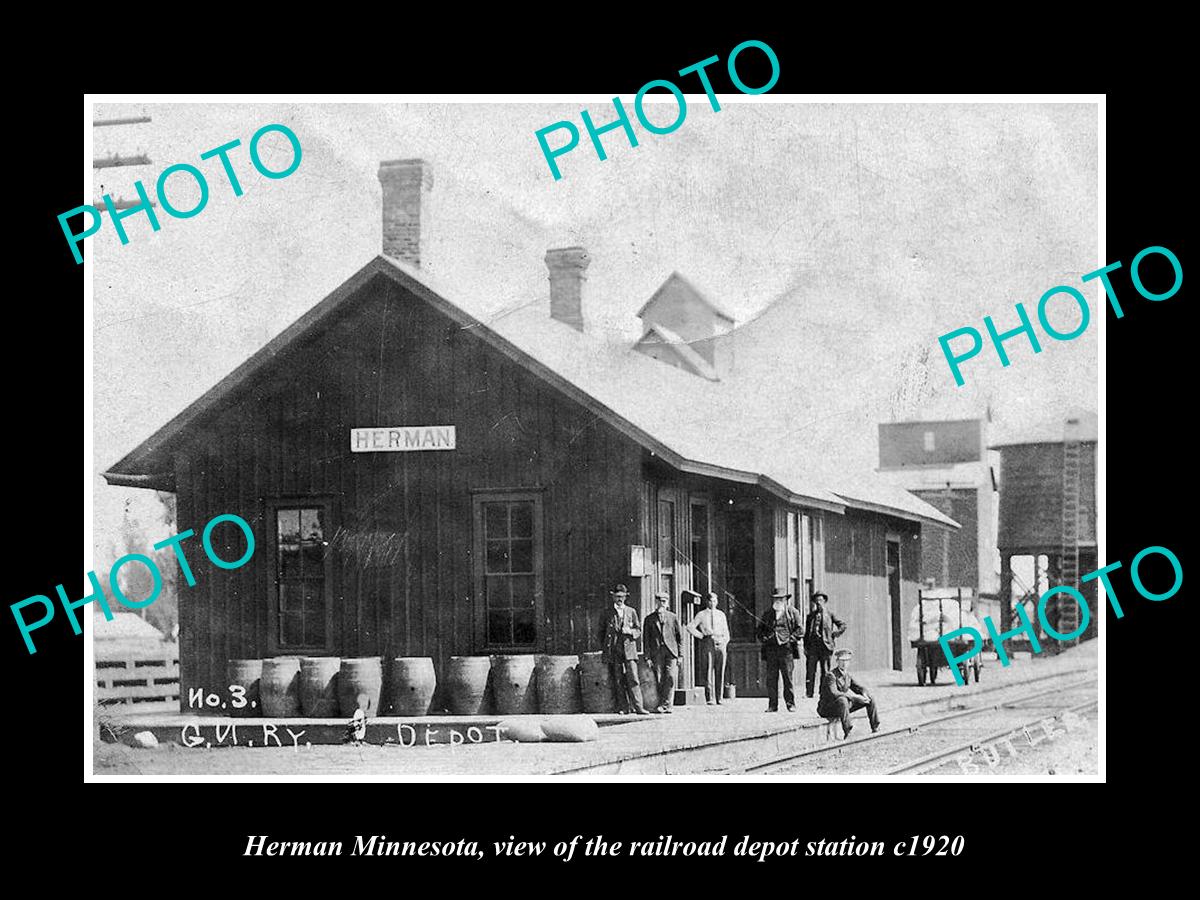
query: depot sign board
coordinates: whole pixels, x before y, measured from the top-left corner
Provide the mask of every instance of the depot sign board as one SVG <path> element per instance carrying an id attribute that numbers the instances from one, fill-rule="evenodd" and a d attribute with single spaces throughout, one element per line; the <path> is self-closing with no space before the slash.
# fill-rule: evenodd
<path id="1" fill-rule="evenodd" d="M 456 430 L 454 425 L 436 425 L 434 426 L 411 426 L 354 428 L 350 430 L 350 447 L 353 452 L 394 452 L 432 450 L 456 450 Z"/>

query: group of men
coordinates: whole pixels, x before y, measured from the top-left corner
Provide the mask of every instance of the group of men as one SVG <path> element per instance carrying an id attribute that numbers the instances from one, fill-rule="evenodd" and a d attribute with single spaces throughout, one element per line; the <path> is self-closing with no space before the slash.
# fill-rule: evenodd
<path id="1" fill-rule="evenodd" d="M 701 667 L 705 674 L 705 703 L 716 706 L 723 701 L 725 657 L 730 635 L 727 617 L 718 607 L 717 593 L 708 594 L 705 607 L 684 627 L 670 607 L 670 596 L 663 592 L 655 594 L 656 609 L 641 622 L 636 611 L 626 604 L 629 589 L 618 583 L 612 592 L 613 609 L 602 621 L 601 646 L 610 668 L 619 711 L 641 715 L 671 713 L 680 660 L 683 655 L 685 630 L 699 641 Z M 772 596 L 772 606 L 759 621 L 758 633 L 768 690 L 768 712 L 779 711 L 779 681 L 783 682 L 783 698 L 788 712 L 796 710 L 793 683 L 794 663 L 803 644 L 806 658 L 806 694 L 813 698 L 818 668 L 821 675 L 818 715 L 840 720 L 845 736 L 851 732 L 850 713 L 864 707 L 873 732 L 880 728 L 876 705 L 868 690 L 848 673 L 851 650 L 835 648 L 836 639 L 846 631 L 846 624 L 827 609 L 828 597 L 821 591 L 813 594 L 807 623 L 789 602 L 792 595 L 777 589 Z M 657 689 L 657 705 L 650 711 L 644 707 L 637 666 L 639 637 L 643 639 L 646 655 L 652 668 Z"/>
<path id="2" fill-rule="evenodd" d="M 618 584 L 612 593 L 614 610 L 603 622 L 601 639 L 604 656 L 609 665 L 619 711 L 641 715 L 671 713 L 680 660 L 683 656 L 684 630 L 677 615 L 669 609 L 669 595 L 661 591 L 655 595 L 656 609 L 639 624 L 637 612 L 625 603 L 629 593 L 625 585 Z M 717 594 L 709 594 L 706 607 L 689 624 L 686 630 L 700 641 L 701 658 L 707 675 L 705 690 L 706 702 L 711 705 L 721 704 L 724 680 L 725 650 L 730 638 L 726 617 L 717 607 Z M 654 674 L 658 704 L 648 711 L 643 702 L 637 667 L 639 637 L 643 639 L 646 653 Z"/>

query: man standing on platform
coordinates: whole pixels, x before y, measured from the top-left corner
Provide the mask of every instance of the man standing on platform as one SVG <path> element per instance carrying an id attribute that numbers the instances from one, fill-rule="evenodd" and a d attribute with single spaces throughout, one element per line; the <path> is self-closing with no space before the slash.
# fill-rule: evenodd
<path id="1" fill-rule="evenodd" d="M 724 691 L 724 676 L 726 649 L 730 639 L 730 633 L 726 616 L 718 608 L 718 595 L 711 591 L 708 595 L 706 608 L 700 611 L 687 627 L 690 633 L 700 641 L 700 652 L 701 668 L 706 677 L 705 687 L 706 703 L 710 705 L 722 703 Z"/>
<path id="2" fill-rule="evenodd" d="M 809 615 L 805 628 L 804 647 L 806 659 L 806 696 L 811 699 L 814 695 L 816 670 L 819 664 L 822 680 L 828 672 L 831 656 L 835 648 L 835 640 L 846 631 L 846 624 L 830 611 L 825 608 L 828 600 L 826 593 L 818 592 L 812 596 Z"/>
<path id="3" fill-rule="evenodd" d="M 819 715 L 828 719 L 836 718 L 841 722 L 844 736 L 848 736 L 853 727 L 850 721 L 850 713 L 865 706 L 872 732 L 876 732 L 880 726 L 876 704 L 866 688 L 854 679 L 848 672 L 848 663 L 853 653 L 848 649 L 839 649 L 834 654 L 835 668 L 823 677 L 817 711 Z"/>
<path id="4" fill-rule="evenodd" d="M 603 659 L 608 663 L 618 710 L 623 713 L 632 712 L 642 716 L 648 714 L 643 705 L 637 667 L 638 650 L 637 641 L 641 635 L 637 612 L 624 604 L 629 592 L 624 584 L 618 584 L 612 592 L 613 604 L 611 611 L 602 618 L 601 641 Z"/>
<path id="5" fill-rule="evenodd" d="M 798 611 L 787 602 L 791 595 L 777 588 L 772 596 L 772 608 L 767 611 L 760 622 L 758 635 L 762 644 L 761 655 L 765 663 L 765 676 L 767 680 L 769 704 L 767 712 L 778 712 L 779 680 L 782 676 L 784 699 L 789 712 L 796 710 L 793 683 L 794 660 L 799 657 L 799 643 L 803 635 L 803 629 Z"/>
<path id="6" fill-rule="evenodd" d="M 669 595 L 663 591 L 655 595 L 657 610 L 647 616 L 643 624 L 644 648 L 653 668 L 658 689 L 659 704 L 655 712 L 666 714 L 672 712 L 679 661 L 682 655 L 683 631 L 678 618 L 669 608 Z"/>

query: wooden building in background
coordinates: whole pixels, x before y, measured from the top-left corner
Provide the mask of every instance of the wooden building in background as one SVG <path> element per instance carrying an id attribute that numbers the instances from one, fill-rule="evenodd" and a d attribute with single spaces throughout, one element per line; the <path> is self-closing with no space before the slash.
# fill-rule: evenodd
<path id="1" fill-rule="evenodd" d="M 765 446 L 754 434 L 756 415 L 720 376 L 719 328 L 680 321 L 663 296 L 700 315 L 728 316 L 688 295 L 691 286 L 676 278 L 651 306 L 658 338 L 693 328 L 702 347 L 615 347 L 586 330 L 582 300 L 588 256 L 580 247 L 547 252 L 550 301 L 492 318 L 420 269 L 422 200 L 432 185 L 424 162 L 412 160 L 382 164 L 384 252 L 104 474 L 110 484 L 174 491 L 179 529 L 198 528 L 219 514 L 236 513 L 251 524 L 257 544 L 251 561 L 233 572 L 213 568 L 201 552 L 188 554 L 198 581 L 180 599 L 180 690 L 221 688 L 227 659 L 283 655 L 432 656 L 440 675 L 449 656 L 500 653 L 579 653 L 599 648 L 598 627 L 615 581 L 629 584 L 632 604 L 649 613 L 655 590 L 666 590 L 685 622 L 695 613 L 686 592 L 718 591 L 732 627 L 729 675 L 742 695 L 762 695 L 755 625 L 778 584 L 803 601 L 819 587 L 850 628 L 844 640 L 862 669 L 913 663 L 902 634 L 919 585 L 922 526 L 957 527 L 949 517 L 903 491 L 834 493 L 809 475 L 806 460 Z M 217 553 L 234 560 L 245 550 L 239 530 L 224 524 L 212 532 Z M 688 641 L 682 685 L 695 684 L 693 649 Z"/>

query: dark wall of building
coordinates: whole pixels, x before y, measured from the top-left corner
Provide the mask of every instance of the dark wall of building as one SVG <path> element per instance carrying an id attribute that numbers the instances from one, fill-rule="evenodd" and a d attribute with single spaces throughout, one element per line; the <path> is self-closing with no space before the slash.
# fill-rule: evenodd
<path id="1" fill-rule="evenodd" d="M 202 556 L 193 563 L 199 583 L 186 591 L 181 607 L 181 678 L 184 697 L 191 686 L 214 690 L 224 685 L 226 660 L 287 653 L 278 647 L 270 501 L 326 500 L 332 507 L 324 538 L 341 531 L 329 550 L 332 616 L 329 652 L 337 655 L 432 656 L 440 674 L 449 655 L 485 653 L 473 568 L 473 490 L 536 490 L 542 499 L 544 547 L 543 619 L 537 623 L 539 652 L 577 652 L 596 645 L 595 624 L 612 582 L 628 571 L 628 551 L 642 537 L 642 448 L 434 308 L 381 277 L 367 284 L 311 339 L 293 344 L 268 374 L 250 383 L 223 410 L 192 429 L 199 436 L 176 458 L 180 523 L 203 523 L 221 513 L 236 513 L 251 523 L 259 545 L 250 563 L 235 571 L 215 570 Z M 457 449 L 444 451 L 351 453 L 348 430 L 359 426 L 456 425 Z M 234 560 L 243 549 L 235 527 L 223 526 L 213 533 L 217 553 Z M 371 557 L 361 551 L 374 544 L 382 549 Z"/>
<path id="2" fill-rule="evenodd" d="M 999 529 L 998 546 L 1003 549 L 1060 547 L 1062 538 L 1063 443 L 1044 443 L 1001 446 Z M 1096 443 L 1081 443 L 1080 470 L 1080 518 L 1079 539 L 1083 542 L 1096 542 Z"/>
<path id="3" fill-rule="evenodd" d="M 879 427 L 880 467 L 884 469 L 915 465 L 939 465 L 976 461 L 981 458 L 981 423 L 977 420 L 894 423 L 881 423 Z M 932 434 L 932 449 L 927 448 L 927 434 Z"/>
<path id="4" fill-rule="evenodd" d="M 950 490 L 913 490 L 914 494 L 960 523 L 961 530 L 929 529 L 923 540 L 922 572 L 925 578 L 933 578 L 936 587 L 970 587 L 975 592 L 979 592 L 978 527 L 978 493 L 976 489 L 952 489 Z"/>
<path id="5" fill-rule="evenodd" d="M 825 568 L 823 586 L 829 597 L 829 607 L 847 623 L 847 631 L 837 644 L 855 651 L 855 666 L 861 670 L 915 666 L 915 652 L 908 647 L 907 619 L 916 604 L 921 576 L 921 525 L 864 511 L 849 510 L 845 515 L 825 515 Z M 891 604 L 887 572 L 887 542 L 890 536 L 898 541 L 900 554 L 900 613 L 898 622 Z"/>

